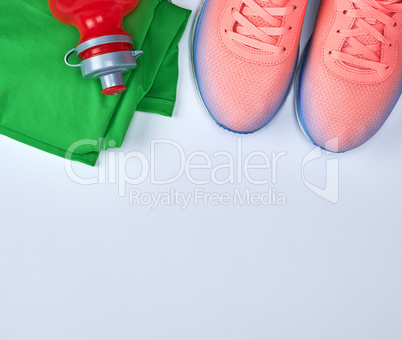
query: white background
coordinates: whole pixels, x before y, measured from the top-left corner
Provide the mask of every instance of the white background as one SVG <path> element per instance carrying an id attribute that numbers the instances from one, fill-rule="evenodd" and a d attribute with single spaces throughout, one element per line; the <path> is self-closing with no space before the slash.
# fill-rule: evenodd
<path id="1" fill-rule="evenodd" d="M 400 101 L 382 130 L 364 146 L 343 155 L 325 156 L 306 166 L 306 179 L 318 186 L 324 186 L 327 159 L 339 160 L 339 203 L 333 204 L 314 194 L 303 182 L 301 172 L 302 161 L 314 148 L 299 129 L 293 112 L 293 91 L 281 113 L 273 123 L 253 135 L 241 137 L 245 155 L 257 149 L 266 153 L 286 151 L 287 156 L 279 161 L 277 185 L 255 186 L 247 182 L 224 185 L 194 185 L 184 175 L 172 185 L 152 185 L 149 179 L 136 187 L 144 193 L 168 192 L 171 187 L 187 194 L 199 187 L 209 192 L 232 192 L 236 189 L 263 192 L 270 186 L 286 195 L 287 206 L 241 205 L 219 206 L 190 204 L 184 211 L 178 206 L 161 206 L 154 210 L 147 206 L 130 205 L 129 196 L 119 197 L 117 184 L 78 185 L 66 175 L 64 160 L 0 136 L 0 340 L 161 339 L 253 339 L 402 340 L 402 259 L 401 202 L 402 102 Z M 193 9 L 191 21 L 181 42 L 179 91 L 176 110 L 173 119 L 146 113 L 136 113 L 122 151 L 139 150 L 148 156 L 152 139 L 168 139 L 179 143 L 188 155 L 196 151 L 203 151 L 212 156 L 217 151 L 235 152 L 239 136 L 219 128 L 209 116 L 198 99 L 191 75 L 189 45 L 191 24 L 201 1 L 176 0 L 176 4 Z M 171 176 L 178 168 L 177 150 L 166 148 L 157 158 L 157 176 Z M 319 1 L 310 0 L 301 46 L 305 45 L 311 32 Z M 74 164 L 75 171 L 86 178 L 96 176 L 103 168 Z M 137 175 L 140 162 L 133 160 L 126 164 L 131 178 Z M 196 170 L 193 177 L 207 178 L 206 170 Z"/>

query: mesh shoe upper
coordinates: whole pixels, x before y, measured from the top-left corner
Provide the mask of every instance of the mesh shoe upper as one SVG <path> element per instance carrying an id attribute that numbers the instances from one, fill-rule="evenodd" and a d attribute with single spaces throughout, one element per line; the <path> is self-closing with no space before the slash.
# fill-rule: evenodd
<path id="1" fill-rule="evenodd" d="M 247 15 L 251 10 L 241 1 L 207 0 L 198 24 L 194 44 L 194 63 L 199 89 L 204 102 L 210 113 L 221 125 L 238 132 L 252 132 L 264 126 L 274 115 L 282 103 L 292 78 L 297 57 L 299 39 L 306 5 L 306 1 L 294 0 L 282 4 L 291 14 L 284 17 L 275 16 L 281 20 L 281 26 L 277 29 L 288 30 L 283 36 L 273 36 L 274 47 L 281 49 L 279 53 L 260 49 L 256 46 L 248 46 L 246 41 L 233 39 L 225 33 L 230 30 L 243 33 L 246 29 L 232 17 L 232 8 L 244 15 L 249 22 L 256 26 L 269 28 L 270 24 L 256 15 Z M 262 8 L 267 6 L 275 7 L 267 1 L 253 1 Z M 260 41 L 254 35 L 254 29 L 246 38 L 255 39 L 259 45 Z"/>
<path id="2" fill-rule="evenodd" d="M 378 63 L 371 64 L 363 54 L 356 53 L 350 58 L 347 54 L 344 59 L 338 60 L 332 56 L 337 52 L 350 51 L 350 37 L 344 37 L 339 33 L 346 28 L 356 28 L 356 18 L 347 17 L 347 11 L 361 9 L 348 0 L 323 0 L 321 6 L 313 35 L 301 75 L 299 94 L 299 115 L 307 133 L 316 144 L 330 151 L 343 152 L 358 147 L 372 137 L 381 127 L 398 101 L 402 88 L 402 13 L 386 13 L 397 24 L 387 27 L 369 17 L 365 20 L 379 30 L 389 42 L 388 44 L 381 43 L 381 49 L 377 48 L 378 40 L 362 35 L 358 37 L 364 44 L 374 51 L 374 55 L 368 54 L 370 58 L 378 58 Z M 365 60 L 360 64 L 356 57 Z M 362 47 L 362 53 L 367 53 Z M 355 41 L 355 45 L 361 47 Z"/>

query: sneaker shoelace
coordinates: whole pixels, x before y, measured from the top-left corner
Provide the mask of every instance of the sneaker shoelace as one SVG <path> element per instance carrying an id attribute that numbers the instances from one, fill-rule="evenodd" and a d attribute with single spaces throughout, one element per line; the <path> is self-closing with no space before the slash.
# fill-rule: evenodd
<path id="1" fill-rule="evenodd" d="M 329 51 L 330 55 L 340 61 L 352 66 L 362 69 L 374 70 L 379 72 L 388 68 L 390 66 L 381 62 L 381 53 L 383 46 L 392 47 L 391 42 L 384 36 L 385 28 L 398 25 L 393 17 L 395 13 L 402 12 L 402 0 L 391 0 L 387 1 L 369 0 L 350 0 L 354 6 L 354 9 L 343 10 L 343 14 L 356 19 L 353 28 L 340 30 L 336 32 L 346 38 L 346 43 L 340 51 Z"/>
<path id="2" fill-rule="evenodd" d="M 278 46 L 279 38 L 288 32 L 293 28 L 291 26 L 287 27 L 283 27 L 283 20 L 285 16 L 293 12 L 298 7 L 291 5 L 286 6 L 289 0 L 243 0 L 240 11 L 232 7 L 232 15 L 236 22 L 232 29 L 225 31 L 231 39 L 245 45 L 263 51 L 273 53 L 281 53 L 286 51 L 286 47 Z"/>

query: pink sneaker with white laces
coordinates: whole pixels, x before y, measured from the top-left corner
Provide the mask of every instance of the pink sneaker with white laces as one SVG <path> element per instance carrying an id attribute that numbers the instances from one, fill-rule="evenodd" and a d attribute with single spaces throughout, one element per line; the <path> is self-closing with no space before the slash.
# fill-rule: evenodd
<path id="1" fill-rule="evenodd" d="M 308 0 L 206 0 L 195 26 L 193 48 L 194 70 L 200 95 L 207 109 L 219 125 L 234 132 L 243 133 L 251 133 L 261 128 L 271 121 L 282 105 L 288 92 L 294 73 L 298 55 L 298 47 L 306 8 Z"/>
<path id="2" fill-rule="evenodd" d="M 402 91 L 402 0 L 322 0 L 314 32 L 304 57 L 296 86 L 298 118 L 304 131 L 315 144 L 327 150 L 335 152 L 344 152 L 360 146 L 372 137 L 381 127 L 395 106 Z"/>

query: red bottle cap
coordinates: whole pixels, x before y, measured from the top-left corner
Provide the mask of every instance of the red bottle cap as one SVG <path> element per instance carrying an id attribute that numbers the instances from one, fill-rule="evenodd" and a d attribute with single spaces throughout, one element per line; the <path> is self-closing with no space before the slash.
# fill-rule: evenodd
<path id="1" fill-rule="evenodd" d="M 104 89 L 101 93 L 104 95 L 116 95 L 126 90 L 127 88 L 126 86 L 122 85 L 121 86 L 117 86 L 111 87 Z"/>

